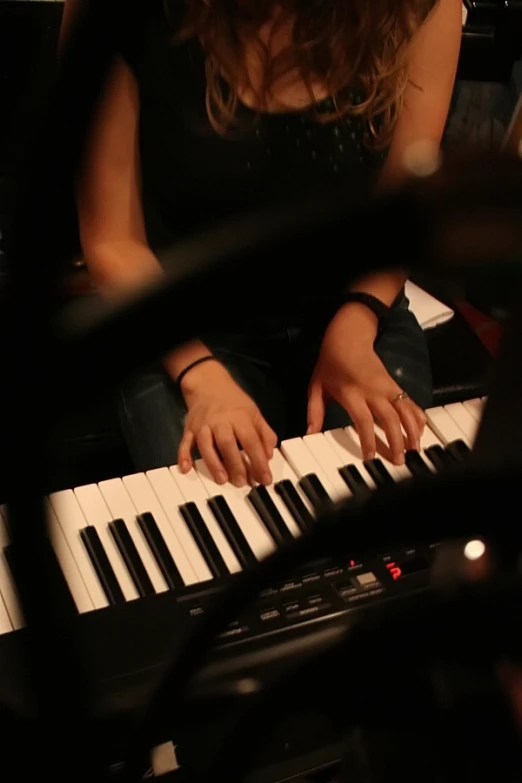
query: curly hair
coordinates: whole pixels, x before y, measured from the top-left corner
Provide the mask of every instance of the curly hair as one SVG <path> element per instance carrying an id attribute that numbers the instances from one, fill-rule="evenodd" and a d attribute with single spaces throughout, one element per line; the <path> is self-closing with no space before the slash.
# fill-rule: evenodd
<path id="1" fill-rule="evenodd" d="M 260 111 L 266 110 L 275 85 L 290 74 L 298 74 L 310 97 L 308 112 L 318 123 L 332 122 L 346 115 L 359 116 L 366 122 L 366 145 L 382 149 L 388 144 L 403 103 L 405 89 L 408 82 L 408 57 L 410 44 L 415 33 L 436 6 L 438 0 L 279 0 L 275 6 L 274 0 L 164 0 L 168 18 L 179 17 L 180 4 L 184 4 L 181 24 L 174 33 L 174 39 L 179 42 L 198 37 L 205 54 L 206 88 L 206 104 L 209 120 L 217 132 L 225 134 L 235 122 L 239 100 L 237 86 L 246 87 L 253 96 Z M 256 47 L 263 76 L 260 86 L 251 83 L 245 60 L 245 42 Z M 332 111 L 322 112 L 313 92 L 313 83 L 322 85 L 331 99 Z M 269 45 L 283 26 L 289 27 L 288 43 L 273 56 Z M 269 42 L 262 41 L 258 31 L 268 20 L 271 24 Z M 274 6 L 280 12 L 274 15 Z"/>

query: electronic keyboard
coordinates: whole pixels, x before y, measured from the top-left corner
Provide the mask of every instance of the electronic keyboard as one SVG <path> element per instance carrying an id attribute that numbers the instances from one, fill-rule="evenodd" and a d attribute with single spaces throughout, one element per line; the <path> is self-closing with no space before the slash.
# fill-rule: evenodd
<path id="1" fill-rule="evenodd" d="M 420 452 L 407 452 L 405 466 L 396 466 L 387 459 L 384 434 L 377 428 L 380 457 L 363 462 L 357 433 L 350 427 L 283 441 L 270 463 L 274 482 L 269 487 L 217 485 L 200 459 L 189 474 L 182 474 L 176 465 L 53 493 L 45 499 L 50 531 L 49 553 L 65 610 L 74 615 L 98 695 L 108 712 L 134 708 L 146 698 L 152 675 L 164 665 L 174 633 L 185 633 L 204 615 L 210 601 L 239 573 L 311 528 L 316 514 L 330 502 L 363 495 L 405 478 L 446 471 L 467 458 L 480 420 L 484 398 L 429 409 Z M 425 587 L 434 547 L 419 547 L 413 546 L 401 552 L 380 552 L 362 561 L 353 556 L 312 563 L 266 589 L 245 615 L 234 620 L 216 639 L 215 654 L 201 680 L 223 682 L 248 671 L 254 660 L 278 661 L 338 632 L 348 613 Z M 0 507 L 0 697 L 14 676 L 8 673 L 19 657 L 19 640 L 24 635 L 24 621 L 17 598 L 16 581 L 5 507 Z"/>

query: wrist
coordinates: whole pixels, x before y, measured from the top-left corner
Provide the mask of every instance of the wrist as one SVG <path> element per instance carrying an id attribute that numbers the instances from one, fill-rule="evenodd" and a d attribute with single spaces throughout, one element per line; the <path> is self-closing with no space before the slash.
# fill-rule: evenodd
<path id="1" fill-rule="evenodd" d="M 214 391 L 221 381 L 231 378 L 225 367 L 216 359 L 199 363 L 188 370 L 178 382 L 178 388 L 186 402 L 203 392 Z"/>
<path id="2" fill-rule="evenodd" d="M 335 317 L 342 321 L 349 330 L 350 334 L 357 337 L 358 341 L 371 343 L 373 345 L 379 333 L 380 323 L 379 318 L 376 313 L 364 304 L 360 302 L 353 301 L 343 304 L 339 309 Z"/>

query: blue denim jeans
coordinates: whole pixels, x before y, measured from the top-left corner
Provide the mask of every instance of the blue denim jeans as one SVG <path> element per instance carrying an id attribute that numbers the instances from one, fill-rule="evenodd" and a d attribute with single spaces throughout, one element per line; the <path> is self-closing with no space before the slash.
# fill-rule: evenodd
<path id="1" fill-rule="evenodd" d="M 212 352 L 226 367 L 238 383 L 255 401 L 267 421 L 281 440 L 304 434 L 306 427 L 307 389 L 329 317 L 319 316 L 303 318 L 270 319 L 251 325 L 242 332 L 215 333 L 200 336 Z M 120 418 L 127 445 L 137 470 L 145 470 L 175 464 L 186 411 L 183 400 L 161 366 L 149 366 L 127 380 L 121 389 Z M 426 409 L 431 404 L 432 390 L 430 363 L 425 337 L 413 314 L 409 311 L 407 298 L 402 297 L 394 307 L 387 326 L 375 345 L 375 349 L 389 372 L 417 404 Z M 331 402 L 327 407 L 323 430 L 350 425 L 349 415 L 338 403 Z"/>

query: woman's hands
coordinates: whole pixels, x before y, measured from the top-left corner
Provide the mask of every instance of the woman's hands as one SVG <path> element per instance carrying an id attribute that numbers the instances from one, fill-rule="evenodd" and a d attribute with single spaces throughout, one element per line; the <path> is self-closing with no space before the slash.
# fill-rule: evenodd
<path id="1" fill-rule="evenodd" d="M 277 436 L 264 419 L 259 409 L 254 402 L 237 384 L 225 368 L 217 362 L 207 362 L 192 369 L 182 381 L 181 388 L 188 410 L 185 421 L 185 431 L 178 453 L 178 462 L 182 472 L 188 472 L 193 464 L 192 451 L 196 446 L 216 482 L 221 484 L 229 480 L 240 488 L 247 482 L 246 464 L 239 449 L 243 449 L 250 463 L 249 471 L 255 480 L 263 484 L 270 484 L 272 480 L 269 463 L 277 442 Z"/>
<path id="2" fill-rule="evenodd" d="M 363 304 L 352 302 L 340 308 L 326 330 L 309 388 L 308 409 L 308 433 L 319 432 L 323 424 L 326 403 L 333 398 L 348 412 L 358 433 L 364 458 L 371 459 L 376 454 L 375 420 L 385 432 L 394 462 L 398 464 L 405 464 L 405 448 L 419 450 L 420 440 L 426 420 L 424 412 L 409 398 L 396 400 L 402 389 L 389 374 L 374 350 L 373 345 L 377 330 L 377 317 Z"/>

